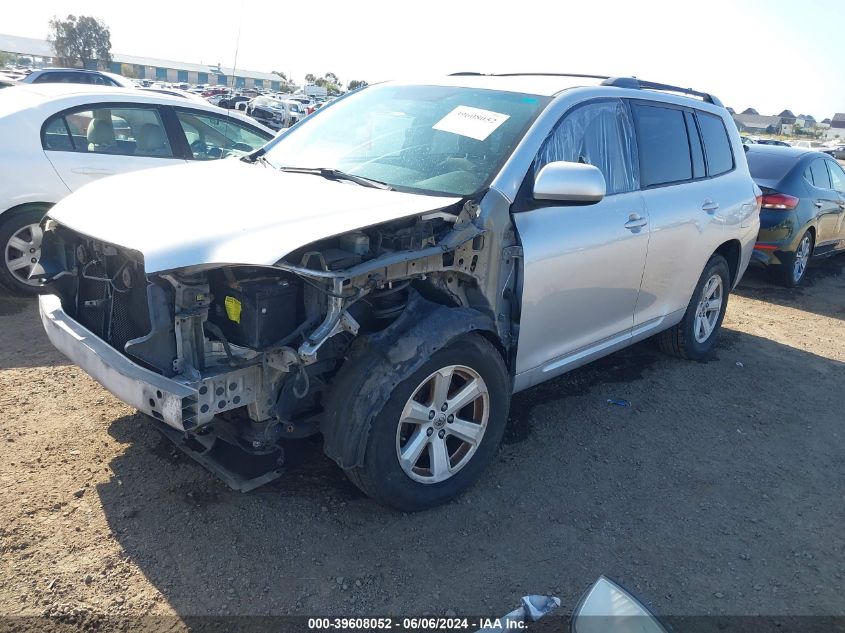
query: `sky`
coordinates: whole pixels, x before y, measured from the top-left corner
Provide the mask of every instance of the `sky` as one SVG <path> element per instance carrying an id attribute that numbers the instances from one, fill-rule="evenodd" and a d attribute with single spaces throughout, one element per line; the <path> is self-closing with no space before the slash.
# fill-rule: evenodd
<path id="1" fill-rule="evenodd" d="M 69 14 L 98 16 L 110 27 L 113 52 L 195 63 L 233 65 L 237 50 L 237 67 L 257 71 L 281 70 L 301 84 L 307 72 L 320 76 L 333 71 L 345 85 L 350 79 L 377 81 L 462 71 L 495 72 L 568 72 L 617 76 L 627 75 L 711 92 L 739 112 L 752 106 L 762 114 L 776 114 L 785 109 L 822 119 L 845 110 L 845 24 L 841 0 L 697 0 L 572 0 L 503 2 L 499 0 L 426 0 L 422 2 L 367 0 L 301 0 L 289 3 L 264 0 L 144 0 L 125 2 L 110 0 L 42 0 L 15 4 L 15 11 L 4 11 L 0 31 L 13 35 L 46 38 L 49 18 Z"/>

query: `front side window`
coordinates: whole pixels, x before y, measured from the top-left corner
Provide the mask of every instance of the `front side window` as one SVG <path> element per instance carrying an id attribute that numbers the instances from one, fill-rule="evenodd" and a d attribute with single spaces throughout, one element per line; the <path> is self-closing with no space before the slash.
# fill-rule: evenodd
<path id="1" fill-rule="evenodd" d="M 169 158 L 173 156 L 168 138 L 158 110 L 154 108 L 142 107 L 104 107 L 73 111 L 48 122 L 44 135 L 45 149 L 61 149 L 57 147 L 45 147 L 59 129 L 57 122 L 61 120 L 70 134 L 72 149 L 76 151 L 134 156 L 161 157 Z"/>
<path id="2" fill-rule="evenodd" d="M 535 161 L 535 176 L 544 165 L 556 161 L 562 161 L 589 164 L 600 169 L 605 178 L 608 195 L 632 191 L 638 188 L 639 178 L 633 138 L 633 125 L 627 108 L 621 100 L 611 100 L 587 104 L 576 108 L 565 115 L 541 148 Z"/>
<path id="3" fill-rule="evenodd" d="M 262 135 L 240 123 L 229 118 L 184 111 L 177 111 L 177 117 L 186 137 L 194 159 L 199 160 L 207 160 L 220 158 L 231 155 L 243 155 L 261 147 L 272 137 L 268 134 Z"/>
<path id="4" fill-rule="evenodd" d="M 395 188 L 446 195 L 471 195 L 487 187 L 540 110 L 549 102 L 549 98 L 530 94 L 451 86 L 385 84 L 366 88 L 350 94 L 315 116 L 308 117 L 269 146 L 265 157 L 275 167 L 323 168 L 334 169 L 382 182 Z"/>
<path id="5" fill-rule="evenodd" d="M 707 159 L 709 175 L 716 176 L 730 171 L 735 167 L 730 143 L 724 123 L 721 117 L 699 111 L 697 115 Z"/>
<path id="6" fill-rule="evenodd" d="M 643 187 L 671 184 L 692 179 L 692 167 L 689 142 L 683 111 L 679 109 L 639 104 L 632 104 L 636 126 L 639 151 L 641 181 Z"/>

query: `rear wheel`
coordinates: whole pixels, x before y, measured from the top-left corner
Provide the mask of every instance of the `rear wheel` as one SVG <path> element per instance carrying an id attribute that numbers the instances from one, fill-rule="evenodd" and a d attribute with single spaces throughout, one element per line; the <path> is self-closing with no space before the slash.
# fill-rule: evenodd
<path id="1" fill-rule="evenodd" d="M 814 244 L 813 236 L 811 232 L 807 230 L 802 237 L 797 248 L 793 253 L 785 254 L 781 257 L 781 264 L 771 269 L 774 280 L 781 285 L 790 288 L 798 286 L 803 281 L 810 258 L 812 255 Z"/>
<path id="2" fill-rule="evenodd" d="M 699 360 L 707 356 L 712 350 L 716 343 L 727 305 L 730 283 L 730 272 L 726 261 L 721 255 L 714 255 L 709 260 L 699 280 L 683 318 L 678 324 L 658 335 L 658 342 L 663 351 L 677 357 L 694 360 Z"/>
<path id="3" fill-rule="evenodd" d="M 350 479 L 370 497 L 404 511 L 417 511 L 441 504 L 457 496 L 473 484 L 494 457 L 505 428 L 510 397 L 509 376 L 498 350 L 482 336 L 473 334 L 461 338 L 439 351 L 409 376 L 405 376 L 375 414 L 369 432 L 363 464 L 346 472 Z"/>
<path id="4" fill-rule="evenodd" d="M 0 269 L 0 285 L 15 295 L 36 295 L 43 284 L 39 280 L 29 279 L 30 273 L 39 271 L 42 233 L 39 224 L 48 210 L 42 207 L 30 208 L 24 210 L 4 213 L 0 218 L 0 247 L 3 251 L 3 260 Z"/>

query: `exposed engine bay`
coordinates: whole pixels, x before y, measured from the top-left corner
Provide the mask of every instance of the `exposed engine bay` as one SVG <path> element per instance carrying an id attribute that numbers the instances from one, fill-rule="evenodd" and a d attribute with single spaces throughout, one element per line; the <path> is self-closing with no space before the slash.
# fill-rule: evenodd
<path id="1" fill-rule="evenodd" d="M 306 437 L 320 432 L 324 402 L 333 378 L 348 357 L 353 342 L 388 330 L 402 317 L 409 320 L 422 303 L 471 309 L 484 317 L 505 346 L 513 338 L 515 269 L 513 258 L 502 258 L 502 244 L 495 250 L 487 232 L 473 222 L 479 212 L 475 202 L 469 201 L 452 208 L 373 226 L 325 239 L 291 252 L 273 266 L 211 265 L 146 274 L 141 254 L 83 236 L 54 221 L 46 221 L 42 260 L 52 291 L 59 296 L 65 312 L 94 335 L 143 368 L 189 387 L 191 392 L 176 404 L 161 390 L 152 391 L 144 410 L 168 432 L 209 447 L 220 439 L 254 455 L 278 453 L 282 439 Z M 226 475 L 228 484 L 247 489 Z"/>

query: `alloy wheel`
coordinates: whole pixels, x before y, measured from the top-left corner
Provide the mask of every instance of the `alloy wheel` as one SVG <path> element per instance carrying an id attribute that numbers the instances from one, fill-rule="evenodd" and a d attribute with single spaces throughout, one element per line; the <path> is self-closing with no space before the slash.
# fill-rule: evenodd
<path id="1" fill-rule="evenodd" d="M 21 228 L 12 235 L 5 246 L 4 253 L 6 267 L 18 281 L 29 286 L 36 287 L 42 285 L 40 280 L 36 278 L 31 279 L 29 274 L 43 272 L 39 264 L 41 253 L 41 246 L 43 234 L 38 223 L 27 225 Z"/>
<path id="2" fill-rule="evenodd" d="M 489 418 L 490 399 L 487 386 L 480 374 L 471 368 L 460 365 L 451 365 L 435 371 L 421 382 L 405 405 L 397 428 L 396 441 L 397 457 L 404 472 L 413 480 L 427 484 L 439 483 L 457 474 L 472 458 L 479 446 L 486 431 Z"/>
<path id="3" fill-rule="evenodd" d="M 811 249 L 811 238 L 809 234 L 805 234 L 800 243 L 794 257 L 793 272 L 793 280 L 796 284 L 801 280 L 805 272 L 809 260 Z"/>
<path id="4" fill-rule="evenodd" d="M 711 335 L 715 329 L 721 312 L 724 292 L 722 278 L 719 274 L 713 274 L 704 285 L 697 308 L 694 326 L 694 335 L 697 342 L 704 343 Z"/>

